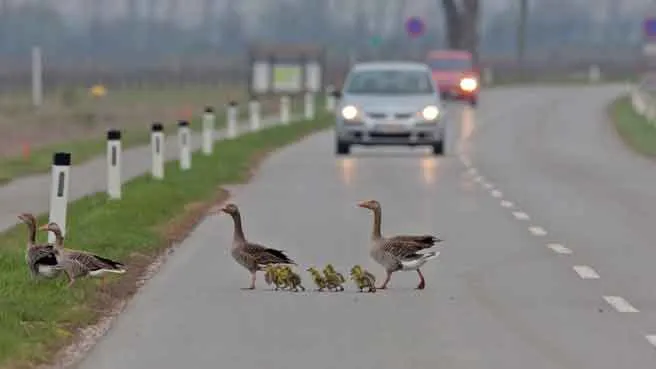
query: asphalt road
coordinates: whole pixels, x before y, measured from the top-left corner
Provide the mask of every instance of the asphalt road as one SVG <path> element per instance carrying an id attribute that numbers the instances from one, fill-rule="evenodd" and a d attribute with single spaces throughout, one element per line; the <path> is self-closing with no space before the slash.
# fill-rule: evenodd
<path id="1" fill-rule="evenodd" d="M 349 283 L 346 293 L 307 293 L 271 292 L 260 277 L 255 292 L 238 289 L 249 284 L 249 275 L 228 256 L 233 226 L 228 215 L 210 215 L 148 284 L 80 367 L 91 369 L 267 368 L 304 369 L 345 368 L 378 369 L 419 368 L 516 369 L 653 368 L 656 364 L 656 350 L 645 336 L 656 333 L 654 289 L 649 284 L 656 279 L 654 260 L 656 177 L 654 163 L 636 156 L 623 147 L 605 120 L 604 106 L 622 87 L 501 88 L 485 93 L 477 110 L 453 105 L 450 152 L 446 157 L 434 158 L 422 149 L 358 149 L 348 158 L 333 157 L 333 132 L 318 134 L 269 158 L 251 184 L 235 189 L 233 201 L 242 208 L 247 238 L 285 250 L 305 268 L 330 262 L 343 272 L 358 262 L 382 278 L 384 273 L 368 258 L 368 240 L 372 219 L 367 210 L 356 207 L 357 200 L 376 198 L 383 204 L 383 233 L 433 233 L 445 239 L 440 257 L 423 267 L 428 287 L 422 291 L 412 290 L 418 281 L 415 273 L 395 274 L 387 291 L 359 295 Z M 304 272 L 305 287 L 312 283 Z"/>

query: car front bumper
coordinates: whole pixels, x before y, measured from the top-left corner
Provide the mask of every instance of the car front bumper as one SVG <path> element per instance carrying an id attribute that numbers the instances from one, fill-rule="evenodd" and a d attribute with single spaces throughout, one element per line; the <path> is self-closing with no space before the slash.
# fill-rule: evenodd
<path id="1" fill-rule="evenodd" d="M 385 125 L 369 126 L 362 124 L 346 123 L 340 126 L 338 124 L 337 134 L 339 141 L 345 143 L 363 145 L 407 145 L 411 146 L 418 145 L 429 145 L 443 140 L 443 129 L 441 123 L 411 125 L 394 129 L 386 129 Z"/>

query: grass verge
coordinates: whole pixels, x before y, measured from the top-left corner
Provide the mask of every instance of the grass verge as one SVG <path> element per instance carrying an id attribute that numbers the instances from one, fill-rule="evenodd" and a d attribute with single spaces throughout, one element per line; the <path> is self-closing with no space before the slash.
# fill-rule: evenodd
<path id="1" fill-rule="evenodd" d="M 65 288 L 65 276 L 53 281 L 31 281 L 24 260 L 24 247 L 26 240 L 26 227 L 22 224 L 0 234 L 0 368 L 28 368 L 40 363 L 46 363 L 53 359 L 55 352 L 76 339 L 78 329 L 98 321 L 116 302 L 126 299 L 136 292 L 138 280 L 149 264 L 173 243 L 184 238 L 212 205 L 222 200 L 220 185 L 239 183 L 248 179 L 254 166 L 265 154 L 330 126 L 332 122 L 329 116 L 325 115 L 316 120 L 269 128 L 255 133 L 249 133 L 231 140 L 217 142 L 213 156 L 194 154 L 192 171 L 181 172 L 176 161 L 166 164 L 166 178 L 162 181 L 152 180 L 148 174 L 137 178 L 124 185 L 124 198 L 119 201 L 109 201 L 104 193 L 89 196 L 69 204 L 66 243 L 72 248 L 81 248 L 126 262 L 129 267 L 129 272 L 111 283 L 104 291 L 99 291 L 96 280 L 79 280 L 71 290 Z M 47 214 L 39 215 L 40 225 L 47 220 Z M 40 240 L 45 240 L 45 234 L 39 234 Z"/>
<path id="2" fill-rule="evenodd" d="M 0 158 L 0 184 L 9 182 L 14 179 L 30 175 L 49 171 L 52 164 L 52 153 L 59 151 L 71 152 L 73 164 L 80 164 L 104 154 L 106 147 L 106 140 L 103 136 L 96 139 L 80 139 L 42 147 L 32 151 L 29 158 L 17 157 Z M 149 143 L 149 126 L 145 125 L 142 129 L 136 129 L 124 130 L 122 141 L 124 149 Z M 220 110 L 217 113 L 216 128 L 221 129 L 225 127 L 225 112 Z M 195 131 L 201 131 L 200 117 L 191 120 L 191 128 Z M 166 124 L 167 133 L 177 129 L 176 122 Z M 245 108 L 241 108 L 240 121 L 246 120 L 248 116 Z M 270 110 L 263 113 L 267 115 L 274 114 Z"/>
<path id="3" fill-rule="evenodd" d="M 613 123 L 618 133 L 625 143 L 637 152 L 650 157 L 656 157 L 656 125 L 652 124 L 644 117 L 638 114 L 633 108 L 631 104 L 630 97 L 625 96 L 619 98 L 612 102 L 609 108 L 609 113 Z"/>

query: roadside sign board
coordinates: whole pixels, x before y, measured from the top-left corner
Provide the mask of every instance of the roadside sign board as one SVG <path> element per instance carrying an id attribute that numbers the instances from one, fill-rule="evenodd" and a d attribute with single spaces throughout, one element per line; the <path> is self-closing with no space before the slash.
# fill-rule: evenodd
<path id="1" fill-rule="evenodd" d="M 652 17 L 644 19 L 643 24 L 643 30 L 645 38 L 652 39 L 656 39 L 656 17 Z"/>

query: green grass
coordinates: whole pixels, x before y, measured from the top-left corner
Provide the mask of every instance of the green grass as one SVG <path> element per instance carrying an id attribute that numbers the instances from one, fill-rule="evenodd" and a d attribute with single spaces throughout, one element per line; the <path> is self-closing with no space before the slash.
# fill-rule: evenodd
<path id="1" fill-rule="evenodd" d="M 216 196 L 219 186 L 246 180 L 254 160 L 264 153 L 291 143 L 309 134 L 331 126 L 330 116 L 322 115 L 319 119 L 270 128 L 216 143 L 214 154 L 208 157 L 196 152 L 193 156 L 193 169 L 186 172 L 180 172 L 177 161 L 166 164 L 166 179 L 158 182 L 144 174 L 124 185 L 123 200 L 109 201 L 104 193 L 89 196 L 69 204 L 66 243 L 72 248 L 81 248 L 123 261 L 134 260 L 136 254 L 152 258 L 167 246 L 165 230 L 171 220 L 184 213 L 189 204 L 209 201 Z M 0 234 L 0 368 L 22 367 L 22 363 L 35 363 L 48 361 L 55 350 L 70 339 L 74 328 L 94 322 L 99 315 L 92 309 L 101 295 L 97 289 L 97 281 L 81 280 L 70 290 L 65 288 L 66 277 L 53 281 L 32 282 L 24 261 L 24 247 L 26 240 L 26 226 L 21 224 Z M 46 221 L 46 214 L 39 215 L 39 225 Z M 45 240 L 46 234 L 40 233 L 39 240 Z"/>
<path id="2" fill-rule="evenodd" d="M 647 120 L 646 118 L 638 114 L 633 108 L 630 101 L 630 97 L 627 96 L 616 99 L 610 106 L 610 115 L 617 131 L 624 141 L 629 146 L 639 153 L 652 157 L 656 157 L 656 124 Z"/>
<path id="3" fill-rule="evenodd" d="M 79 164 L 104 154 L 106 149 L 106 140 L 103 136 L 96 139 L 81 139 L 45 146 L 32 151 L 29 158 L 17 157 L 0 158 L 0 184 L 9 182 L 14 179 L 33 174 L 47 172 L 51 167 L 53 153 L 60 151 L 71 152 L 73 164 Z M 123 130 L 122 144 L 125 149 L 149 143 L 149 126 L 138 129 Z M 216 129 L 223 129 L 226 123 L 224 111 L 218 110 L 216 121 Z M 191 120 L 191 128 L 195 131 L 201 131 L 200 117 Z M 242 121 L 248 118 L 247 107 L 241 103 L 239 120 Z M 174 123 L 165 124 L 166 131 L 170 133 L 177 129 Z M 292 113 L 299 110 L 292 106 Z M 263 111 L 264 116 L 271 115 Z"/>

